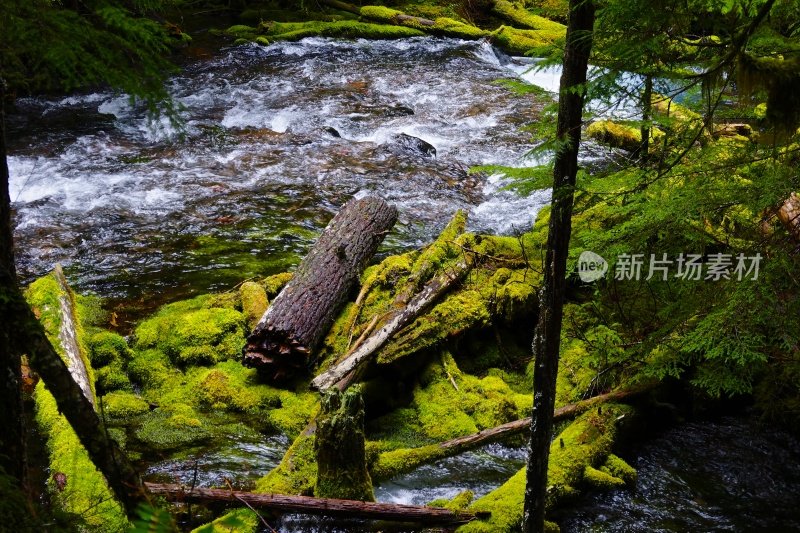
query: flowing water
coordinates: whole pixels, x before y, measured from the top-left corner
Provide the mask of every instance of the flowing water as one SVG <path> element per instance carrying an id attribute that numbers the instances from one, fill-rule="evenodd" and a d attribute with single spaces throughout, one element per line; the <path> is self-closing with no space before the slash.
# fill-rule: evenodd
<path id="1" fill-rule="evenodd" d="M 495 81 L 501 78 L 516 78 L 529 69 L 527 63 L 501 55 L 486 43 L 424 38 L 395 41 L 339 41 L 315 38 L 269 46 L 248 45 L 226 49 L 212 58 L 188 64 L 168 85 L 182 111 L 180 128 L 165 118 L 149 120 L 146 108 L 123 95 L 100 92 L 58 99 L 22 99 L 11 119 L 10 171 L 20 269 L 25 280 L 43 274 L 57 262 L 64 263 L 71 282 L 80 290 L 93 290 L 107 298 L 141 302 L 143 307 L 195 293 L 230 287 L 245 278 L 282 271 L 295 263 L 338 208 L 352 195 L 379 194 L 400 209 L 400 222 L 384 244 L 384 253 L 421 245 L 435 235 L 458 208 L 470 210 L 472 229 L 505 234 L 528 229 L 539 208 L 549 200 L 549 190 L 523 197 L 504 189 L 501 175 L 468 175 L 466 169 L 479 164 L 527 165 L 526 154 L 536 142 L 524 131 L 548 97 L 518 96 Z M 558 76 L 553 71 L 526 75 L 550 89 Z M 424 140 L 430 147 L 400 134 Z"/>

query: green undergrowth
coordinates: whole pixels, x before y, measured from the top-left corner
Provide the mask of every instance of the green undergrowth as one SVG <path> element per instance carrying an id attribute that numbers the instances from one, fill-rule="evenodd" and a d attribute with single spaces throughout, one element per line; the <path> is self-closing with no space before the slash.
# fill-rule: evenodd
<path id="1" fill-rule="evenodd" d="M 621 459 L 610 454 L 621 424 L 634 413 L 631 408 L 623 405 L 607 404 L 600 409 L 587 412 L 568 425 L 551 443 L 548 473 L 547 504 L 549 509 L 578 495 L 584 487 L 613 488 L 622 486 L 634 479 L 635 471 Z M 471 522 L 459 528 L 459 532 L 479 533 L 494 533 L 517 531 L 523 515 L 526 470 L 523 468 L 500 487 L 474 502 L 468 509 L 472 511 L 491 511 L 490 518 Z"/>

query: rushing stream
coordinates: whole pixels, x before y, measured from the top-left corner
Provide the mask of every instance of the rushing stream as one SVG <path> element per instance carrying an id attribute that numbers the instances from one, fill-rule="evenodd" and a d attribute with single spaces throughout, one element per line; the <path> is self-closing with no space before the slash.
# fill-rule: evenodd
<path id="1" fill-rule="evenodd" d="M 181 132 L 166 118 L 149 120 L 145 107 L 122 95 L 100 92 L 58 99 L 23 99 L 11 121 L 10 172 L 21 275 L 29 280 L 62 262 L 76 288 L 123 300 L 147 299 L 149 304 L 231 286 L 248 277 L 282 271 L 293 264 L 336 211 L 350 196 L 374 192 L 400 208 L 400 222 L 385 244 L 385 252 L 417 246 L 433 237 L 459 207 L 470 210 L 472 229 L 507 234 L 528 229 L 538 209 L 550 199 L 548 190 L 524 198 L 504 189 L 501 176 L 467 175 L 468 167 L 481 164 L 524 165 L 533 141 L 522 128 L 535 119 L 546 97 L 518 96 L 495 80 L 518 77 L 529 65 L 497 53 L 486 43 L 424 38 L 396 41 L 339 41 L 312 38 L 296 43 L 228 48 L 213 58 L 191 63 L 168 84 L 184 120 Z M 546 72 L 527 75 L 552 90 L 557 76 Z"/>

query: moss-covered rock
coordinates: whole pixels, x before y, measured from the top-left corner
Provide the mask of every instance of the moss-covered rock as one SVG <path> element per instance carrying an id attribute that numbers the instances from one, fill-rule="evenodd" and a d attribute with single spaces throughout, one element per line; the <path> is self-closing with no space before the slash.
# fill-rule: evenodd
<path id="1" fill-rule="evenodd" d="M 149 403 L 137 395 L 129 392 L 111 392 L 102 397 L 102 406 L 104 414 L 107 418 L 114 420 L 124 420 L 149 412 Z"/>
<path id="2" fill-rule="evenodd" d="M 214 295 L 205 295 L 193 299 L 174 303 L 164 306 L 152 317 L 138 325 L 135 331 L 136 350 L 157 349 L 168 356 L 173 363 L 184 365 L 210 364 L 238 356 L 245 341 L 245 319 L 242 313 L 231 308 L 216 306 L 222 303 L 233 304 L 233 300 L 227 302 Z"/>
<path id="3" fill-rule="evenodd" d="M 266 291 L 261 284 L 249 281 L 244 283 L 239 287 L 239 292 L 241 300 L 242 309 L 247 325 L 251 330 L 258 322 L 266 310 L 269 303 Z"/>
<path id="4" fill-rule="evenodd" d="M 131 383 L 123 367 L 122 363 L 118 361 L 102 367 L 95 372 L 96 379 L 94 383 L 99 394 L 103 394 L 109 392 L 119 390 L 126 390 L 131 388 Z"/>
<path id="5" fill-rule="evenodd" d="M 467 508 L 474 498 L 474 494 L 471 490 L 466 490 L 461 492 L 451 499 L 441 499 L 433 500 L 425 505 L 429 507 L 437 507 L 450 509 L 456 511 L 463 510 Z"/>
<path id="6" fill-rule="evenodd" d="M 127 341 L 121 335 L 108 331 L 100 331 L 89 336 L 87 343 L 89 351 L 89 356 L 92 366 L 96 369 L 114 362 L 123 362 L 129 360 L 133 354 L 128 345 Z"/>
<path id="7" fill-rule="evenodd" d="M 279 465 L 256 483 L 255 492 L 274 493 L 292 495 L 313 495 L 317 474 L 317 465 L 314 447 L 314 436 L 301 434 L 293 443 L 287 451 Z"/>
<path id="8" fill-rule="evenodd" d="M 625 461 L 619 457 L 613 454 L 609 454 L 600 470 L 622 480 L 629 485 L 635 485 L 637 478 L 637 471 Z"/>
<path id="9" fill-rule="evenodd" d="M 276 22 L 263 23 L 257 28 L 242 26 L 234 26 L 227 29 L 225 33 L 240 39 L 266 45 L 272 42 L 281 41 L 295 41 L 308 37 L 331 37 L 377 39 L 387 39 L 406 38 L 425 35 L 422 31 L 412 28 L 386 24 L 374 24 L 349 20 L 336 21 Z"/>

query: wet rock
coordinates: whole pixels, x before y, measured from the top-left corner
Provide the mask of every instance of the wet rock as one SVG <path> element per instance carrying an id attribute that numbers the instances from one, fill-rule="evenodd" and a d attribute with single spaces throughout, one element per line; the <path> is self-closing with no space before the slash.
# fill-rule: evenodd
<path id="1" fill-rule="evenodd" d="M 429 143 L 417 137 L 402 133 L 392 138 L 389 148 L 393 153 L 411 155 L 411 156 L 435 158 L 437 153 L 435 147 Z"/>
<path id="2" fill-rule="evenodd" d="M 341 138 L 341 135 L 339 131 L 334 128 L 330 126 L 322 126 L 322 131 L 335 138 Z"/>
<path id="3" fill-rule="evenodd" d="M 385 109 L 383 114 L 388 117 L 392 117 L 411 116 L 415 114 L 414 110 L 411 108 L 403 105 L 399 105 L 392 106 Z"/>

